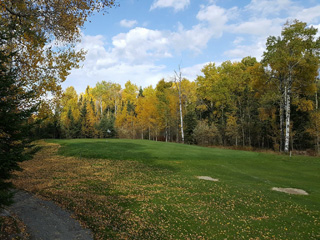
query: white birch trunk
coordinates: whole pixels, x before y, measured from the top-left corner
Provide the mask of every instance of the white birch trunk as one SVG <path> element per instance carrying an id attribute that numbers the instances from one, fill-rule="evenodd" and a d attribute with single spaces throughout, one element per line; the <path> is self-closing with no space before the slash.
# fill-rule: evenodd
<path id="1" fill-rule="evenodd" d="M 284 80 L 280 79 L 280 91 L 281 95 L 280 102 L 280 107 L 279 111 L 280 119 L 280 136 L 279 147 L 279 151 L 282 152 L 283 150 L 284 130 L 283 126 L 284 120 L 284 115 L 285 101 L 286 101 L 285 97 L 286 95 L 284 90 L 283 89 L 283 81 Z"/>
<path id="2" fill-rule="evenodd" d="M 286 115 L 285 124 L 285 146 L 284 150 L 287 154 L 289 151 L 290 133 L 290 117 L 291 111 L 290 107 L 291 101 L 291 74 L 290 72 L 288 82 L 288 86 L 286 86 L 285 90 L 286 92 L 285 97 L 286 95 L 285 104 Z"/>
<path id="3" fill-rule="evenodd" d="M 180 115 L 181 129 L 181 133 L 182 143 L 184 143 L 184 134 L 183 119 L 182 110 L 181 95 L 181 89 L 180 91 L 181 87 L 181 82 L 178 84 L 180 85 L 179 88 L 179 101 Z"/>
<path id="4" fill-rule="evenodd" d="M 182 104 L 181 87 L 181 82 L 182 80 L 180 68 L 179 66 L 179 75 L 176 71 L 175 74 L 176 74 L 175 78 L 175 82 L 178 89 L 179 101 L 179 107 L 180 117 L 180 121 L 181 137 L 182 143 L 184 143 L 184 134 L 183 119 L 182 108 Z M 179 81 L 179 85 L 177 84 L 177 80 Z"/>

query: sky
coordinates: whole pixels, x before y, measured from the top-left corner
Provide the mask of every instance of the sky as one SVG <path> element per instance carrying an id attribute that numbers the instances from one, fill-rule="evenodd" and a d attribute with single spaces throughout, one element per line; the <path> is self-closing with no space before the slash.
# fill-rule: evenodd
<path id="1" fill-rule="evenodd" d="M 64 89 L 73 85 L 78 93 L 83 92 L 88 85 L 94 87 L 97 82 L 108 81 L 121 84 L 123 88 L 128 79 L 139 87 L 155 86 L 163 78 L 168 81 L 172 80 L 175 71 L 181 70 L 182 76 L 193 82 L 201 73 L 201 69 L 207 64 L 213 62 L 218 65 L 227 60 L 238 61 L 247 56 L 255 57 L 260 61 L 265 48 L 266 39 L 270 36 L 280 36 L 284 24 L 295 19 L 305 22 L 310 26 L 320 29 L 320 0 L 202 0 L 118 0 L 119 7 L 109 9 L 107 14 L 98 13 L 91 17 L 82 30 L 82 40 L 75 48 L 87 50 L 86 58 L 80 69 L 73 69 L 67 79 L 62 85 Z"/>

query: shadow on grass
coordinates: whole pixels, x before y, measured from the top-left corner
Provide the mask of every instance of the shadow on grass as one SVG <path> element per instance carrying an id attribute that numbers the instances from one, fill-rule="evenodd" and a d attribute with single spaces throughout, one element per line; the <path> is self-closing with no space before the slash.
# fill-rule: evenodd
<path id="1" fill-rule="evenodd" d="M 147 165 L 150 167 L 164 169 L 176 172 L 180 170 L 180 168 L 168 164 L 158 163 L 159 157 L 149 151 L 148 152 L 148 147 L 140 144 L 121 142 L 113 142 L 106 140 L 105 142 L 99 141 L 92 141 L 88 142 L 89 141 L 81 142 L 70 142 L 64 145 L 64 143 L 57 153 L 66 156 L 71 156 L 80 158 L 95 159 L 102 159 L 126 161 L 127 160 L 138 161 Z"/>

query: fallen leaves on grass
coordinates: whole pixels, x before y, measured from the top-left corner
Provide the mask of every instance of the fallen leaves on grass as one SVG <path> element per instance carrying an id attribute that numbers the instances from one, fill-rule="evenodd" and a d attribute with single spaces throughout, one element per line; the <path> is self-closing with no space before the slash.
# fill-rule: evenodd
<path id="1" fill-rule="evenodd" d="M 17 187 L 53 200 L 74 213 L 75 217 L 85 225 L 93 230 L 96 239 L 246 239 L 315 239 L 319 234 L 320 225 L 317 221 L 318 213 L 310 211 L 298 205 L 283 201 L 273 200 L 272 202 L 261 191 L 240 189 L 226 183 L 213 184 L 208 181 L 200 181 L 192 175 L 187 175 L 154 165 L 148 165 L 138 161 L 94 159 L 67 157 L 56 155 L 59 145 L 40 142 L 43 148 L 35 155 L 34 159 L 20 164 L 25 171 L 16 173 L 16 177 L 13 181 Z M 303 221 L 298 217 L 303 217 Z"/>
<path id="2" fill-rule="evenodd" d="M 0 219 L 0 239 L 3 240 L 27 240 L 29 239 L 29 235 L 26 231 L 26 227 L 23 222 L 19 220 L 16 216 L 1 216 Z"/>

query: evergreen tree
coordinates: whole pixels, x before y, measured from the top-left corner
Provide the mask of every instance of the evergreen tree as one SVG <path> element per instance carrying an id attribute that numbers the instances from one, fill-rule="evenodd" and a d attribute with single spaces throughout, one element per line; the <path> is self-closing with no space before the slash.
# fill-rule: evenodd
<path id="1" fill-rule="evenodd" d="M 83 105 L 80 112 L 80 117 L 81 133 L 81 137 L 86 137 L 87 135 L 87 101 L 84 101 Z"/>
<path id="2" fill-rule="evenodd" d="M 12 176 L 12 171 L 20 169 L 18 163 L 26 159 L 25 148 L 30 144 L 29 133 L 29 127 L 27 123 L 27 120 L 35 109 L 34 105 L 29 101 L 33 96 L 32 92 L 27 92 L 22 89 L 21 84 L 17 80 L 16 75 L 18 70 L 11 61 L 14 57 L 14 53 L 9 53 L 5 52 L 5 44 L 10 34 L 1 28 L 0 33 L 0 112 L 0 208 L 11 203 L 13 193 L 9 191 L 11 184 L 6 181 Z"/>
<path id="3" fill-rule="evenodd" d="M 184 131 L 185 135 L 185 143 L 192 144 L 196 143 L 195 142 L 194 135 L 193 135 L 195 127 L 197 126 L 196 114 L 195 111 L 190 111 L 185 115 L 184 119 L 185 127 Z"/>
<path id="4" fill-rule="evenodd" d="M 116 136 L 116 132 L 114 124 L 115 124 L 115 119 L 113 115 L 112 114 L 109 118 L 106 113 L 105 113 L 102 118 L 97 128 L 101 133 L 101 137 L 106 138 L 111 138 Z"/>

